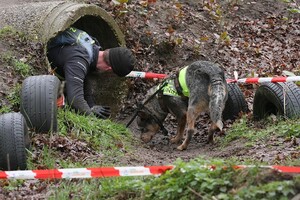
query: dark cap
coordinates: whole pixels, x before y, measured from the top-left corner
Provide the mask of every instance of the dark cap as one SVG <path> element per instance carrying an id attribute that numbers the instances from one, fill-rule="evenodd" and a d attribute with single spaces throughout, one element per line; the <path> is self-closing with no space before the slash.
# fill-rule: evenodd
<path id="1" fill-rule="evenodd" d="M 132 53 L 128 48 L 122 47 L 117 47 L 109 49 L 109 61 L 111 65 L 113 72 L 118 75 L 118 76 L 123 77 L 130 73 L 133 70 L 135 62 L 135 59 Z"/>

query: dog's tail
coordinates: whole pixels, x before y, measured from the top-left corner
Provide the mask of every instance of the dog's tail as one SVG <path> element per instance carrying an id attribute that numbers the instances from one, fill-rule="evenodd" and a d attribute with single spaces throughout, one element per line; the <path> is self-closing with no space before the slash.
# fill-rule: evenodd
<path id="1" fill-rule="evenodd" d="M 223 74 L 215 74 L 210 77 L 210 83 L 209 92 L 210 100 L 209 105 L 210 117 L 214 125 L 221 130 L 223 129 L 222 114 L 223 111 L 227 100 L 227 84 Z"/>

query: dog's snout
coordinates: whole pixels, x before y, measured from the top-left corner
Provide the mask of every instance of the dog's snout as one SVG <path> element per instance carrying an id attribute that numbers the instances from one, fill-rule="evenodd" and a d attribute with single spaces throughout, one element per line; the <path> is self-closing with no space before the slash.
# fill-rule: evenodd
<path id="1" fill-rule="evenodd" d="M 154 134 L 150 132 L 144 133 L 146 132 L 143 133 L 142 131 L 141 136 L 141 140 L 146 143 L 150 142 L 152 139 L 154 135 Z"/>

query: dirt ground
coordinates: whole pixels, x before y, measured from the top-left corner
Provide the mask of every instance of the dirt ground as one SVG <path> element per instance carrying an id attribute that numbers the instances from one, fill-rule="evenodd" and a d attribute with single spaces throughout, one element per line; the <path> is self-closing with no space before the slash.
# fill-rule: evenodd
<path id="1" fill-rule="evenodd" d="M 128 47 L 134 50 L 138 61 L 138 66 L 136 70 L 170 74 L 182 67 L 199 59 L 217 62 L 224 66 L 227 77 L 233 78 L 233 72 L 237 71 L 241 78 L 254 75 L 262 76 L 270 76 L 281 75 L 283 70 L 292 71 L 297 74 L 300 69 L 300 36 L 300 15 L 291 15 L 286 9 L 296 5 L 282 3 L 278 1 L 268 0 L 214 1 L 161 1 L 146 5 L 141 1 L 134 1 L 125 8 L 121 6 L 112 6 L 112 1 L 96 1 L 90 0 L 86 3 L 95 3 L 108 11 L 116 20 L 125 34 Z M 186 151 L 177 151 L 175 145 L 168 143 L 168 139 L 161 133 L 157 134 L 153 140 L 146 145 L 139 140 L 139 133 L 135 120 L 129 128 L 137 139 L 135 150 L 126 154 L 118 163 L 123 166 L 164 165 L 173 163 L 178 158 L 187 161 L 201 155 L 208 157 L 230 158 L 235 157 L 240 161 L 249 160 L 259 160 L 269 164 L 281 164 L 290 158 L 300 159 L 299 145 L 300 139 L 296 137 L 296 142 L 287 141 L 283 138 L 272 136 L 266 141 L 258 141 L 253 147 L 246 147 L 244 140 L 236 140 L 226 147 L 221 147 L 217 141 L 214 145 L 206 144 L 209 121 L 207 114 L 202 114 L 197 125 L 198 132 L 194 135 L 191 143 Z M 130 79 L 132 87 L 123 108 L 115 121 L 126 124 L 130 119 L 138 102 L 142 100 L 148 89 L 159 82 L 159 80 Z M 20 83 L 22 78 L 15 75 L 10 67 L 0 62 L 0 88 L 1 105 L 6 104 L 6 98 L 10 90 L 16 83 Z M 253 98 L 257 85 L 240 85 L 249 107 L 248 119 L 251 120 Z M 40 199 L 47 195 L 36 191 L 26 191 L 26 184 L 23 190 L 12 192 L 8 195 L 12 197 L 27 195 L 34 199 Z M 176 128 L 175 119 L 169 116 L 164 124 L 170 136 L 174 134 Z M 0 7 L 41 1 L 25 0 L 21 1 L 13 0 L 0 0 Z M 232 121 L 225 121 L 225 131 L 216 135 L 216 141 L 221 140 L 232 125 Z M 6 53 L 10 45 L 9 41 L 0 43 L 0 54 Z M 41 146 L 46 137 L 40 136 L 33 140 Z M 64 139 L 69 143 L 85 147 L 82 142 Z M 124 15 L 120 14 L 123 9 L 129 11 Z M 86 153 L 94 154 L 87 148 Z M 20 52 L 20 59 L 23 55 L 24 51 Z M 286 16 L 287 20 L 283 20 Z"/>
<path id="2" fill-rule="evenodd" d="M 145 20 L 136 14 L 125 19 L 129 22 L 134 16 L 136 25 L 127 31 L 127 42 L 134 48 L 139 47 L 138 51 L 146 52 L 152 55 L 147 57 L 142 54 L 137 54 L 140 58 L 140 66 L 149 66 L 140 70 L 170 74 L 193 61 L 200 59 L 214 61 L 222 64 L 226 71 L 227 77 L 233 78 L 233 71 L 237 71 L 240 77 L 256 74 L 261 77 L 268 76 L 282 75 L 283 70 L 297 72 L 300 66 L 299 55 L 299 15 L 291 21 L 294 25 L 284 23 L 280 20 L 285 16 L 290 16 L 286 11 L 287 5 L 272 1 L 246 1 L 241 2 L 231 1 L 222 5 L 222 15 L 216 18 L 218 6 L 214 4 L 209 4 L 205 1 L 179 1 L 180 5 L 173 5 L 169 2 L 158 1 L 154 4 L 148 5 L 149 17 Z M 281 163 L 290 157 L 299 158 L 299 153 L 296 149 L 299 144 L 299 137 L 296 147 L 282 138 L 271 137 L 266 143 L 258 141 L 253 147 L 246 147 L 243 140 L 237 140 L 225 148 L 221 148 L 218 144 L 212 145 L 206 143 L 209 122 L 207 115 L 202 115 L 197 125 L 197 132 L 187 150 L 181 152 L 176 149 L 176 145 L 169 144 L 167 138 L 161 133 L 156 135 L 150 143 L 138 145 L 136 152 L 123 158 L 124 165 L 149 165 L 170 163 L 179 158 L 187 161 L 199 155 L 210 157 L 237 157 L 240 161 L 255 159 L 271 164 Z M 121 121 L 128 122 L 131 117 L 131 108 L 135 108 L 134 102 L 139 102 L 148 89 L 157 82 L 154 81 L 135 80 L 135 87 L 132 92 L 132 96 L 129 96 L 128 105 L 120 115 Z M 240 85 L 249 107 L 249 120 L 251 120 L 251 114 L 255 89 L 259 85 Z M 168 129 L 170 135 L 174 134 L 176 126 L 174 118 L 169 117 L 163 125 Z M 226 121 L 225 126 L 225 132 L 217 134 L 217 140 L 221 140 L 224 135 L 230 128 L 232 121 Z M 135 121 L 130 127 L 137 139 L 139 135 Z M 230 38 L 230 42 L 220 39 L 225 31 Z M 180 39 L 184 40 L 181 44 L 175 43 Z M 144 37 L 143 32 L 148 33 L 148 37 Z M 117 18 L 120 25 L 123 19 Z M 137 12 L 139 8 L 131 8 Z M 166 38 L 171 42 L 165 43 Z M 288 50 L 288 55 L 283 53 Z M 151 42 L 156 41 L 155 45 Z"/>
<path id="3" fill-rule="evenodd" d="M 130 11 L 125 16 L 117 15 L 122 7 L 113 7 L 110 1 L 86 1 L 99 5 L 109 11 L 116 19 L 126 36 L 127 46 L 135 51 L 138 61 L 138 70 L 169 74 L 194 61 L 200 59 L 214 61 L 223 65 L 228 77 L 233 78 L 233 71 L 237 71 L 240 77 L 256 74 L 260 76 L 275 75 L 280 75 L 283 70 L 298 72 L 300 68 L 299 53 L 300 39 L 300 22 L 299 15 L 289 15 L 286 4 L 269 0 L 245 0 L 243 1 L 226 1 L 227 3 L 208 3 L 208 1 L 158 1 L 152 4 L 144 5 L 139 1 L 134 1 L 126 8 Z M 159 165 L 170 164 L 178 158 L 187 161 L 197 156 L 218 157 L 225 158 L 236 157 L 241 161 L 251 159 L 263 161 L 269 164 L 281 163 L 290 157 L 300 158 L 300 154 L 297 150 L 300 140 L 296 138 L 298 146 L 282 138 L 272 137 L 266 142 L 258 141 L 254 147 L 246 147 L 243 140 L 237 140 L 226 147 L 221 148 L 218 144 L 206 144 L 208 126 L 209 122 L 207 115 L 203 115 L 197 125 L 198 134 L 196 133 L 191 143 L 186 151 L 176 151 L 176 145 L 169 144 L 167 138 L 161 134 L 157 134 L 151 143 L 145 144 L 138 140 L 135 151 L 125 155 L 120 162 L 122 166 Z M 160 81 L 139 80 L 131 80 L 133 86 L 127 100 L 124 104 L 124 108 L 116 120 L 123 123 L 127 123 L 132 115 L 137 103 L 142 100 L 144 95 L 149 88 Z M 0 65 L 0 80 L 1 88 L 0 95 L 5 96 L 10 88 L 19 81 L 7 66 Z M 250 110 L 248 114 L 250 120 L 254 93 L 257 86 L 249 85 L 240 85 L 244 94 Z M 169 135 L 173 135 L 176 127 L 175 118 L 169 117 L 164 124 L 169 131 Z M 0 7 L 23 3 L 34 2 L 29 0 L 17 1 L 12 0 L 8 1 L 0 1 Z M 216 139 L 221 141 L 233 122 L 228 120 L 225 124 L 225 132 L 217 134 Z M 129 128 L 135 136 L 139 139 L 139 132 L 134 121 Z M 0 53 L 6 52 L 7 44 L 0 43 Z M 283 17 L 289 17 L 289 21 L 282 20 Z M 5 104 L 5 100 L 0 103 Z"/>

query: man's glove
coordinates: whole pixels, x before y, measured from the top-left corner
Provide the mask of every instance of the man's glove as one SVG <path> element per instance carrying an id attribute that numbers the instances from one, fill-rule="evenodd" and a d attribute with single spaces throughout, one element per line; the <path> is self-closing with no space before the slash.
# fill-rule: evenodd
<path id="1" fill-rule="evenodd" d="M 110 117 L 111 111 L 110 112 L 110 107 L 106 106 L 95 105 L 95 107 L 94 105 L 91 109 L 92 113 L 93 113 L 97 116 L 96 117 L 103 119 L 106 119 Z"/>

